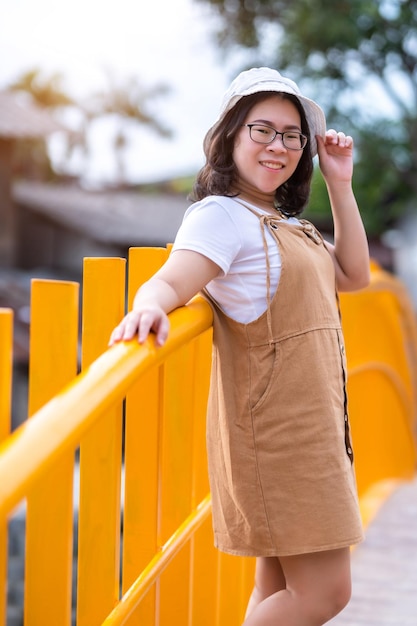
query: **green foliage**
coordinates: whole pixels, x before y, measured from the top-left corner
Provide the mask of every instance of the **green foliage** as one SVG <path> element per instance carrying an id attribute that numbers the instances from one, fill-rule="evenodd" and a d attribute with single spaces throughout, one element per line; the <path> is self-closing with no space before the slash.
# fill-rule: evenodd
<path id="1" fill-rule="evenodd" d="M 312 98 L 316 98 L 326 112 L 329 127 L 340 127 L 354 136 L 356 149 L 355 190 L 369 234 L 378 235 L 391 226 L 398 216 L 414 207 L 417 188 L 417 0 L 296 0 L 195 0 L 211 5 L 220 18 L 221 27 L 217 36 L 227 54 L 231 54 L 237 46 L 247 49 L 246 59 L 251 58 L 251 65 L 265 64 L 290 74 Z M 309 211 L 320 212 L 322 194 L 314 186 Z"/>
<path id="2" fill-rule="evenodd" d="M 331 215 L 329 201 L 325 183 L 323 178 L 318 168 L 316 166 L 314 173 L 311 191 L 310 201 L 302 216 L 303 218 L 310 219 L 318 227 L 323 231 L 331 231 Z"/>

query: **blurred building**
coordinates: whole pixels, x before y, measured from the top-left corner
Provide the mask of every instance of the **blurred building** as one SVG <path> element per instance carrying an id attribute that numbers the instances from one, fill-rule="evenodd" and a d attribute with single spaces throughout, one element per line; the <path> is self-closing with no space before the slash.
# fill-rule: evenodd
<path id="1" fill-rule="evenodd" d="M 13 208 L 12 191 L 12 182 L 14 175 L 14 156 L 18 145 L 23 141 L 45 139 L 53 132 L 64 131 L 64 127 L 53 119 L 49 112 L 35 105 L 25 94 L 8 91 L 1 91 L 0 96 L 0 262 L 2 266 L 13 266 L 15 261 L 16 225 L 15 212 Z"/>

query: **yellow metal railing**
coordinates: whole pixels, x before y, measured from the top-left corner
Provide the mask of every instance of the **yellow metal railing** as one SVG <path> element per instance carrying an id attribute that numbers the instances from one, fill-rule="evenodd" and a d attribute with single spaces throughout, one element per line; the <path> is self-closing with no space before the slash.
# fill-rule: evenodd
<path id="1" fill-rule="evenodd" d="M 165 347 L 155 350 L 152 338 L 141 348 L 135 341 L 106 350 L 110 331 L 123 314 L 125 294 L 125 262 L 121 259 L 85 259 L 83 282 L 81 356 L 78 345 L 78 284 L 36 280 L 32 282 L 29 405 L 30 419 L 3 442 L 0 452 L 0 514 L 4 552 L 6 519 L 22 499 L 26 501 L 26 541 L 24 626 L 64 626 L 71 623 L 71 596 L 76 596 L 76 626 L 103 624 L 196 624 L 201 625 L 240 624 L 252 582 L 253 561 L 218 554 L 213 547 L 205 450 L 205 406 L 209 381 L 212 311 L 201 297 L 171 315 L 171 333 Z M 134 249 L 130 251 L 128 297 L 130 303 L 136 287 L 162 263 L 169 252 L 165 249 Z M 77 543 L 76 585 L 72 585 L 73 573 L 72 543 Z M 4 588 L 5 566 L 0 574 L 0 588 Z M 79 483 L 75 470 L 79 448 Z M 73 537 L 74 507 L 78 523 Z M 81 372 L 77 375 L 77 361 L 81 359 Z"/>
<path id="2" fill-rule="evenodd" d="M 413 306 L 403 285 L 398 279 L 381 269 L 375 262 L 371 264 L 371 283 L 367 289 L 354 293 L 340 295 L 348 364 L 348 386 L 351 423 L 355 452 L 355 461 L 359 494 L 361 496 L 374 484 L 393 477 L 406 478 L 414 474 L 416 459 L 417 369 L 417 328 Z"/>
<path id="3" fill-rule="evenodd" d="M 171 314 L 171 333 L 164 347 L 156 349 L 151 338 L 141 347 L 134 341 L 107 349 L 109 333 L 123 315 L 126 291 L 124 259 L 85 259 L 83 276 L 81 350 L 79 344 L 78 283 L 34 280 L 32 285 L 30 352 L 29 419 L 9 437 L 11 372 L 12 311 L 0 309 L 0 590 L 7 584 L 7 526 L 15 508 L 23 501 L 26 508 L 24 626 L 89 626 L 126 624 L 144 626 L 240 626 L 253 580 L 253 560 L 220 554 L 213 548 L 205 447 L 205 409 L 209 380 L 212 314 L 209 305 L 200 297 Z M 415 427 L 417 342 L 414 315 L 406 293 L 398 281 L 373 264 L 370 288 L 340 297 L 348 355 L 350 408 L 361 506 L 375 487 L 395 479 L 406 479 L 414 475 L 416 458 Z M 167 259 L 167 248 L 132 249 L 129 253 L 127 299 L 130 307 L 135 289 Z M 5 624 L 6 594 L 0 594 L 0 624 Z M 75 562 L 73 544 L 77 546 Z"/>

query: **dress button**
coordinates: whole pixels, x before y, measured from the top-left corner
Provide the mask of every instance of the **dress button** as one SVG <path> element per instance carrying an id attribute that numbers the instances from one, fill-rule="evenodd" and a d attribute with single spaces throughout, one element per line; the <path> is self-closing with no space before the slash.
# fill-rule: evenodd
<path id="1" fill-rule="evenodd" d="M 347 449 L 348 454 L 351 454 L 352 452 L 352 450 L 349 446 Z"/>
<path id="2" fill-rule="evenodd" d="M 348 422 L 348 416 L 346 413 L 344 417 L 345 422 Z"/>

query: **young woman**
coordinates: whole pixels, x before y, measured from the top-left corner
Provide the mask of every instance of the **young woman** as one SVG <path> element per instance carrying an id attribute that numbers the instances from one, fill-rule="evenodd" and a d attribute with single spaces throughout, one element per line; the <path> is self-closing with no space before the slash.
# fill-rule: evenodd
<path id="1" fill-rule="evenodd" d="M 110 343 L 135 337 L 142 343 L 152 330 L 157 344 L 162 346 L 170 330 L 167 314 L 202 290 L 214 309 L 214 341 L 211 386 L 207 418 L 207 438 L 215 543 L 219 549 L 233 554 L 257 557 L 255 584 L 243 626 L 320 626 L 337 614 L 350 598 L 350 546 L 362 540 L 347 412 L 345 355 L 336 291 L 361 289 L 369 282 L 369 258 L 367 240 L 352 189 L 352 137 L 326 128 L 324 114 L 318 105 L 301 94 L 296 84 L 271 68 L 255 68 L 240 74 L 226 91 L 219 118 L 205 137 L 206 164 L 197 176 L 192 199 L 168 261 L 136 294 L 133 307 L 113 332 Z M 327 186 L 334 223 L 334 243 L 327 243 L 311 223 L 298 219 L 309 198 L 314 156 L 318 153 L 320 167 Z"/>

